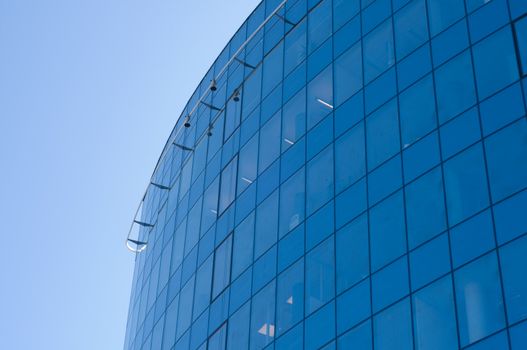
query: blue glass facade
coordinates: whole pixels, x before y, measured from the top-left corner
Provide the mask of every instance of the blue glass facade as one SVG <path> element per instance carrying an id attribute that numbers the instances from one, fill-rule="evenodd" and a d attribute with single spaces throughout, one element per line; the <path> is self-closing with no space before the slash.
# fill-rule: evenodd
<path id="1" fill-rule="evenodd" d="M 527 0 L 304 0 L 265 0 L 257 7 L 216 60 L 181 115 L 163 151 L 153 175 L 152 182 L 143 198 L 138 240 L 148 243 L 137 255 L 124 349 L 144 350 L 197 349 L 373 349 L 378 350 L 527 349 Z M 211 79 L 216 78 L 215 91 L 209 91 Z"/>

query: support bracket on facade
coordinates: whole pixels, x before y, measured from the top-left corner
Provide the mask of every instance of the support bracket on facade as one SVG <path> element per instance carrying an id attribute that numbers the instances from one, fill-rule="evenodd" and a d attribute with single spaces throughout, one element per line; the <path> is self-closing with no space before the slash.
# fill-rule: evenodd
<path id="1" fill-rule="evenodd" d="M 151 182 L 151 186 L 152 184 L 153 186 L 158 188 L 162 190 L 170 190 L 171 188 L 171 187 L 163 185 L 153 182 Z"/>
<path id="2" fill-rule="evenodd" d="M 295 25 L 297 24 L 287 19 L 283 16 L 277 13 L 275 15 L 280 19 L 287 24 L 289 24 L 293 26 L 297 26 Z"/>
<path id="3" fill-rule="evenodd" d="M 154 224 L 144 222 L 133 219 L 135 220 L 133 222 L 139 225 L 144 227 L 148 227 L 150 228 L 154 227 Z"/>
<path id="4" fill-rule="evenodd" d="M 251 69 L 255 69 L 256 67 L 236 57 L 235 60 L 236 61 L 242 65 L 246 67 Z"/>
<path id="5" fill-rule="evenodd" d="M 139 253 L 146 249 L 147 245 L 147 243 L 142 241 L 136 240 L 129 238 L 127 238 L 126 245 L 129 250 L 136 253 Z M 136 245 L 135 246 L 135 247 L 131 245 L 132 244 Z"/>
<path id="6" fill-rule="evenodd" d="M 221 108 L 214 106 L 206 102 L 202 101 L 199 102 L 212 110 L 219 111 L 221 111 Z"/>
<path id="7" fill-rule="evenodd" d="M 194 149 L 190 147 L 183 145 L 180 144 L 176 142 L 173 142 L 173 145 L 185 151 L 190 151 L 190 152 L 194 151 Z"/>

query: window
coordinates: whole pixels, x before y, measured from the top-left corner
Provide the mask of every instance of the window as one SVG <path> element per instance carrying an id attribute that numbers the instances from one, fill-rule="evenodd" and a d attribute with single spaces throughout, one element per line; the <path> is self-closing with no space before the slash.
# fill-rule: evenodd
<path id="1" fill-rule="evenodd" d="M 357 14 L 360 9 L 360 0 L 333 0 L 333 4 L 334 28 L 335 31 L 339 28 L 344 24 L 356 14 Z"/>
<path id="2" fill-rule="evenodd" d="M 283 78 L 283 51 L 284 47 L 282 42 L 268 54 L 265 58 L 263 64 L 262 96 L 266 97 Z"/>
<path id="3" fill-rule="evenodd" d="M 458 347 L 454 303 L 454 297 L 452 287 L 451 277 L 447 276 L 413 295 L 413 313 L 416 349 L 425 350 L 455 349 Z"/>
<path id="4" fill-rule="evenodd" d="M 306 207 L 307 215 L 311 215 L 315 211 L 323 205 L 331 198 L 333 197 L 333 150 L 331 146 L 329 146 L 312 160 L 307 165 L 306 169 L 307 173 L 306 200 L 307 200 Z"/>
<path id="5" fill-rule="evenodd" d="M 409 287 L 408 264 L 407 257 L 405 256 L 384 268 L 372 276 L 372 292 L 373 312 L 377 312 L 403 297 L 409 293 Z M 385 287 L 389 285 L 389 289 Z"/>
<path id="6" fill-rule="evenodd" d="M 489 200 L 481 142 L 444 163 L 444 170 L 448 216 L 450 225 L 454 225 L 485 207 L 489 204 Z"/>
<path id="7" fill-rule="evenodd" d="M 438 108 L 439 120 L 441 124 L 473 105 L 476 101 L 476 97 L 472 69 L 470 54 L 465 52 L 450 61 L 436 70 L 435 74 L 436 80 L 436 88 Z"/>
<path id="8" fill-rule="evenodd" d="M 282 132 L 282 152 L 288 149 L 292 146 L 305 134 L 306 126 L 306 90 L 304 88 L 299 92 L 284 105 L 283 109 Z"/>
<path id="9" fill-rule="evenodd" d="M 308 130 L 314 126 L 328 114 L 333 110 L 333 82 L 332 65 L 330 65 L 311 81 L 307 84 L 307 126 Z"/>
<path id="10" fill-rule="evenodd" d="M 257 258 L 274 244 L 277 240 L 278 215 L 279 193 L 277 190 L 256 208 L 256 214 L 255 244 L 254 250 L 255 258 Z"/>
<path id="11" fill-rule="evenodd" d="M 438 66 L 445 62 L 457 54 L 461 52 L 469 46 L 469 40 L 466 20 L 464 19 L 453 25 L 443 32 L 431 40 L 432 45 L 433 59 L 434 65 Z"/>
<path id="12" fill-rule="evenodd" d="M 258 170 L 260 174 L 280 155 L 280 140 L 281 118 L 281 113 L 279 112 L 274 115 L 260 130 L 260 136 L 259 159 Z"/>
<path id="13" fill-rule="evenodd" d="M 398 152 L 400 146 L 399 142 L 399 128 L 397 108 L 397 104 L 395 100 L 393 100 L 384 106 L 366 119 L 366 129 L 368 169 L 372 169 Z"/>
<path id="14" fill-rule="evenodd" d="M 300 323 L 291 330 L 279 338 L 277 340 L 275 344 L 275 350 L 299 350 L 304 348 L 303 343 L 303 323 Z"/>
<path id="15" fill-rule="evenodd" d="M 476 106 L 458 117 L 444 125 L 442 127 L 440 131 L 442 152 L 443 159 L 446 159 L 470 145 L 476 142 L 481 138 L 480 125 L 477 110 Z"/>
<path id="16" fill-rule="evenodd" d="M 400 155 L 398 155 L 384 163 L 373 171 L 368 174 L 368 192 L 369 204 L 373 205 L 386 197 L 402 186 L 402 178 L 401 159 Z"/>
<path id="17" fill-rule="evenodd" d="M 448 241 L 448 236 L 443 234 L 410 253 L 410 269 L 412 289 L 415 290 L 420 288 L 437 278 L 450 271 L 450 259 Z"/>
<path id="18" fill-rule="evenodd" d="M 273 341 L 275 337 L 275 282 L 270 283 L 252 298 L 251 322 L 250 339 L 250 349 L 261 349 Z"/>
<path id="19" fill-rule="evenodd" d="M 390 18 L 370 33 L 364 37 L 363 42 L 364 48 L 363 60 L 364 58 L 364 79 L 366 84 L 371 81 L 394 64 L 395 63 L 394 52 L 394 48 L 392 28 L 392 23 Z"/>
<path id="20" fill-rule="evenodd" d="M 408 298 L 407 298 L 377 315 L 373 318 L 374 326 L 374 341 L 376 350 L 391 350 L 395 349 L 400 350 L 413 348 L 413 343 L 412 339 L 410 303 Z"/>
<path id="21" fill-rule="evenodd" d="M 527 17 L 523 17 L 523 18 L 517 21 L 514 26 L 515 40 L 518 50 L 520 57 L 519 57 L 521 64 L 521 73 L 526 76 L 527 72 Z M 526 8 L 527 10 L 527 5 Z"/>
<path id="22" fill-rule="evenodd" d="M 223 291 L 230 281 L 231 263 L 232 241 L 232 234 L 217 248 L 214 257 L 214 266 L 213 289 L 212 298 L 214 299 L 219 293 Z"/>
<path id="23" fill-rule="evenodd" d="M 365 156 L 364 124 L 360 123 L 341 137 L 335 141 L 335 168 L 336 190 L 339 193 L 353 183 L 365 175 L 366 169 Z"/>
<path id="24" fill-rule="evenodd" d="M 485 144 L 488 165 L 490 186 L 493 201 L 498 201 L 527 186 L 527 121 L 523 118 L 511 125 L 486 139 Z"/>
<path id="25" fill-rule="evenodd" d="M 328 0 L 324 0 L 314 9 L 308 14 L 308 54 L 312 53 L 315 49 L 319 47 L 327 38 L 331 36 L 332 30 L 332 7 L 331 9 L 332 2 Z"/>
<path id="26" fill-rule="evenodd" d="M 335 71 L 334 73 L 335 81 L 335 102 L 336 106 L 340 105 L 350 97 L 362 88 L 362 57 L 361 42 L 359 42 L 352 47 L 338 58 L 335 61 L 334 67 Z"/>
<path id="27" fill-rule="evenodd" d="M 342 292 L 364 278 L 368 276 L 369 272 L 368 226 L 367 216 L 364 214 L 346 226 L 339 230 L 336 234 L 336 271 L 337 293 Z"/>
<path id="28" fill-rule="evenodd" d="M 338 340 L 338 349 L 372 349 L 372 332 L 371 321 L 368 320 L 359 326 L 351 330 L 345 334 L 341 336 Z"/>
<path id="29" fill-rule="evenodd" d="M 256 261 L 253 266 L 253 278 L 252 287 L 253 291 L 257 291 L 274 278 L 276 274 L 276 265 L 277 251 L 276 246 L 274 246 L 266 252 Z"/>
<path id="30" fill-rule="evenodd" d="M 306 315 L 311 314 L 334 297 L 334 243 L 333 238 L 329 238 L 306 255 L 305 279 L 305 305 Z"/>
<path id="31" fill-rule="evenodd" d="M 401 93 L 399 97 L 401 125 L 401 133 L 403 148 L 407 147 L 435 128 L 437 124 L 436 119 L 436 114 L 434 90 L 432 77 L 429 75 L 408 89 Z"/>
<path id="32" fill-rule="evenodd" d="M 241 149 L 239 155 L 238 178 L 238 193 L 240 194 L 256 180 L 257 175 L 258 137 L 258 133 Z"/>
<path id="33" fill-rule="evenodd" d="M 405 183 L 413 180 L 436 165 L 440 163 L 439 136 L 437 132 L 433 132 L 404 150 L 403 155 L 404 173 Z"/>
<path id="34" fill-rule="evenodd" d="M 367 33 L 376 26 L 389 16 L 391 15 L 391 0 L 377 0 L 375 1 L 371 1 L 371 4 L 366 7 L 367 3 L 363 2 L 362 20 L 362 29 L 363 33 Z"/>
<path id="35" fill-rule="evenodd" d="M 280 192 L 280 205 L 279 228 L 279 236 L 282 237 L 290 231 L 297 227 L 304 220 L 305 194 L 305 171 L 302 169 L 285 182 L 281 187 Z"/>
<path id="36" fill-rule="evenodd" d="M 207 260 L 196 272 L 196 286 L 194 300 L 194 309 L 193 307 L 194 320 L 203 312 L 208 305 L 210 300 L 212 278 L 213 260 L 211 255 Z"/>
<path id="37" fill-rule="evenodd" d="M 261 93 L 262 71 L 262 66 L 259 66 L 247 79 L 244 83 L 244 97 L 242 101 L 243 105 L 242 111 L 242 115 L 245 116 L 249 114 L 260 103 Z M 214 131 L 217 132 L 217 130 Z"/>
<path id="38" fill-rule="evenodd" d="M 310 350 L 316 350 L 335 337 L 335 303 L 331 302 L 306 319 L 305 324 L 305 349 Z"/>
<path id="39" fill-rule="evenodd" d="M 225 168 L 222 172 L 221 177 L 220 197 L 219 202 L 219 209 L 221 214 L 230 205 L 235 198 L 237 177 L 237 157 L 235 157 Z"/>
<path id="40" fill-rule="evenodd" d="M 484 212 L 457 226 L 450 231 L 451 239 L 451 245 L 452 259 L 454 267 L 457 267 L 473 259 L 494 248 L 495 247 L 492 217 L 489 209 Z"/>
<path id="41" fill-rule="evenodd" d="M 334 232 L 334 205 L 333 201 L 331 201 L 323 207 L 310 217 L 307 219 L 306 226 L 306 250 L 310 250 L 312 248 L 322 241 Z"/>
<path id="42" fill-rule="evenodd" d="M 527 318 L 527 281 L 525 277 L 527 274 L 527 237 L 523 237 L 508 244 L 500 249 L 501 267 L 503 279 L 505 298 L 507 305 L 507 315 L 510 324 Z"/>
<path id="43" fill-rule="evenodd" d="M 400 60 L 428 39 L 428 31 L 426 11 L 426 5 L 424 0 L 414 0 L 394 15 L 394 19 L 397 59 Z"/>
<path id="44" fill-rule="evenodd" d="M 371 312 L 370 305 L 370 281 L 367 279 L 345 292 L 337 298 L 337 334 L 340 334 L 346 331 L 370 316 Z"/>
<path id="45" fill-rule="evenodd" d="M 181 289 L 180 296 L 180 306 L 178 310 L 178 316 L 177 327 L 176 338 L 179 338 L 189 327 L 191 323 L 192 317 L 193 294 L 194 290 L 194 277 Z"/>
<path id="46" fill-rule="evenodd" d="M 365 179 L 362 179 L 341 193 L 336 199 L 336 227 L 340 228 L 365 210 L 367 206 L 367 188 Z"/>
<path id="47" fill-rule="evenodd" d="M 487 97 L 493 93 L 518 79 L 518 68 L 512 35 L 510 27 L 508 26 L 477 44 L 473 46 L 474 60 L 474 64 L 477 86 L 480 100 Z"/>
<path id="48" fill-rule="evenodd" d="M 289 266 L 300 257 L 304 254 L 304 225 L 300 225 L 278 242 L 278 271 L 282 271 Z"/>
<path id="49" fill-rule="evenodd" d="M 300 260 L 287 270 L 282 273 L 278 278 L 277 283 L 277 318 L 276 322 L 277 326 L 277 337 L 284 333 L 303 318 L 304 312 L 304 264 L 303 260 Z"/>
<path id="50" fill-rule="evenodd" d="M 406 249 L 406 243 L 404 207 L 402 192 L 400 191 L 378 204 L 370 210 L 371 261 L 373 271 L 377 270 L 391 261 L 392 261 L 404 253 Z"/>
<path id="51" fill-rule="evenodd" d="M 501 244 L 521 235 L 527 231 L 527 217 L 524 210 L 527 206 L 527 191 L 525 190 L 500 203 L 494 207 L 494 215 L 498 242 Z"/>
<path id="52" fill-rule="evenodd" d="M 235 278 L 252 263 L 253 257 L 254 228 L 254 221 L 255 215 L 253 211 L 235 230 L 234 233 L 234 241 L 232 271 L 233 278 Z"/>
<path id="53" fill-rule="evenodd" d="M 429 17 L 430 25 L 430 29 L 432 36 L 433 36 L 445 29 L 459 19 L 464 16 L 465 13 L 463 0 L 428 0 Z"/>
<path id="54" fill-rule="evenodd" d="M 285 40 L 284 75 L 287 75 L 296 67 L 306 58 L 306 43 L 307 37 L 306 26 L 307 28 L 306 20 L 304 20 L 295 26 L 296 27 L 286 36 Z"/>
<path id="55" fill-rule="evenodd" d="M 505 318 L 499 276 L 497 257 L 495 253 L 491 253 L 463 267 L 455 273 L 455 286 L 460 336 L 461 346 L 463 347 L 476 341 L 504 327 L 505 325 Z"/>
<path id="56" fill-rule="evenodd" d="M 469 23 L 471 38 L 472 42 L 478 42 L 483 38 L 509 22 L 509 15 L 506 0 L 499 0 L 495 1 L 487 1 L 488 5 L 484 6 L 470 15 L 469 16 Z"/>
<path id="57" fill-rule="evenodd" d="M 480 104 L 480 110 L 484 135 L 488 135 L 496 130 L 525 115 L 525 110 L 521 88 L 521 84 L 517 83 L 494 95 Z M 502 108 L 507 105 L 506 109 Z"/>
<path id="58" fill-rule="evenodd" d="M 312 129 L 309 132 L 307 136 L 307 159 L 310 159 L 328 145 L 334 140 L 333 133 L 333 115 L 331 114 L 326 117 Z"/>
<path id="59" fill-rule="evenodd" d="M 240 309 L 229 318 L 228 334 L 228 340 L 227 349 L 247 349 L 249 345 L 249 335 L 250 303 L 247 303 Z"/>
<path id="60" fill-rule="evenodd" d="M 230 287 L 230 297 L 229 310 L 230 314 L 234 313 L 234 312 L 248 300 L 249 300 L 252 294 L 251 286 L 252 284 L 253 271 L 252 267 L 246 270 L 237 279 L 233 281 Z"/>

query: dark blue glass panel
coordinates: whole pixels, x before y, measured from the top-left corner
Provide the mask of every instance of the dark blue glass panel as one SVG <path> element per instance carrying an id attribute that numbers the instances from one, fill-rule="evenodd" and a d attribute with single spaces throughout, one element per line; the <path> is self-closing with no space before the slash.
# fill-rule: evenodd
<path id="1" fill-rule="evenodd" d="M 527 318 L 527 279 L 524 277 L 527 276 L 527 237 L 525 236 L 508 244 L 500 249 L 500 259 L 506 305 L 507 305 L 507 315 L 509 323 L 515 323 Z"/>
<path id="2" fill-rule="evenodd" d="M 407 147 L 435 128 L 437 124 L 436 117 L 435 98 L 432 75 L 429 75 L 399 95 L 401 133 L 403 148 Z"/>
<path id="3" fill-rule="evenodd" d="M 492 198 L 494 202 L 502 199 L 527 186 L 527 120 L 523 117 L 521 120 L 491 136 L 485 140 L 485 146 L 488 165 L 489 179 Z"/>
<path id="4" fill-rule="evenodd" d="M 307 136 L 307 159 L 309 160 L 327 146 L 333 141 L 333 114 L 330 114 L 310 131 Z"/>
<path id="5" fill-rule="evenodd" d="M 334 239 L 331 237 L 307 254 L 305 260 L 305 308 L 306 316 L 319 309 L 323 305 L 334 297 L 335 292 Z"/>
<path id="6" fill-rule="evenodd" d="M 333 190 L 334 186 L 333 181 L 333 150 L 331 146 L 329 146 L 306 165 L 306 214 L 310 215 L 319 208 L 326 203 L 329 199 L 333 197 Z"/>
<path id="7" fill-rule="evenodd" d="M 369 6 L 365 8 L 362 13 L 362 27 L 363 33 L 367 33 L 375 27 L 385 19 L 391 14 L 391 0 L 376 0 Z"/>
<path id="8" fill-rule="evenodd" d="M 433 132 L 404 150 L 403 155 L 404 174 L 405 182 L 408 182 L 413 180 L 436 165 L 440 163 L 439 138 L 437 132 Z"/>
<path id="9" fill-rule="evenodd" d="M 498 29 L 509 21 L 509 17 L 507 5 L 507 0 L 494 0 L 470 15 L 468 19 L 469 23 L 470 33 L 472 42 L 476 42 L 480 40 L 484 37 Z"/>
<path id="10" fill-rule="evenodd" d="M 512 350 L 520 350 L 524 349 L 527 344 L 527 322 L 522 322 L 522 323 L 515 326 L 510 329 L 510 333 Z"/>
<path id="11" fill-rule="evenodd" d="M 365 179 L 362 179 L 340 194 L 336 199 L 336 226 L 338 229 L 367 209 L 367 191 Z"/>
<path id="12" fill-rule="evenodd" d="M 406 256 L 397 260 L 376 273 L 372 277 L 372 296 L 373 312 L 376 313 L 405 296 L 409 293 L 408 262 Z M 385 286 L 391 286 L 388 288 Z"/>
<path id="13" fill-rule="evenodd" d="M 525 115 L 525 110 L 521 88 L 521 84 L 518 83 L 511 86 L 491 97 L 480 104 L 480 110 L 484 135 L 487 135 L 515 120 L 520 117 Z M 507 108 L 503 108 L 503 106 L 507 106 Z"/>
<path id="14" fill-rule="evenodd" d="M 437 34 L 452 24 L 457 20 L 464 16 L 465 12 L 463 0 L 428 0 L 428 8 L 430 25 L 430 29 L 432 36 Z"/>
<path id="15" fill-rule="evenodd" d="M 335 104 L 337 107 L 362 88 L 362 72 L 361 55 L 362 57 L 361 43 L 359 42 L 335 60 L 334 68 L 335 86 Z"/>
<path id="16" fill-rule="evenodd" d="M 527 217 L 524 210 L 527 206 L 527 191 L 523 191 L 502 202 L 494 207 L 494 214 L 498 243 L 504 243 L 526 232 L 527 232 Z"/>
<path id="17" fill-rule="evenodd" d="M 518 68 L 512 35 L 511 28 L 508 26 L 473 46 L 474 65 L 476 76 L 476 81 L 480 100 L 486 97 L 513 82 L 519 78 Z"/>
<path id="18" fill-rule="evenodd" d="M 441 124 L 473 105 L 476 101 L 476 96 L 472 68 L 471 58 L 469 52 L 464 52 L 436 70 L 435 77 L 439 119 Z"/>
<path id="19" fill-rule="evenodd" d="M 370 297 L 370 281 L 367 279 L 344 293 L 337 298 L 337 334 L 341 334 L 370 316 L 371 312 Z"/>
<path id="20" fill-rule="evenodd" d="M 448 241 L 448 234 L 444 234 L 439 237 L 429 242 L 418 248 L 410 254 L 410 269 L 412 290 L 419 289 L 428 283 L 450 271 L 450 259 Z"/>
<path id="21" fill-rule="evenodd" d="M 385 22 L 363 38 L 364 60 L 364 77 L 365 83 L 368 83 L 395 63 L 394 44 L 391 19 Z"/>
<path id="22" fill-rule="evenodd" d="M 520 57 L 519 57 L 521 64 L 521 71 L 523 75 L 527 74 L 527 18 L 522 18 L 515 23 L 515 28 L 516 42 L 518 46 L 518 52 Z M 527 13 L 527 5 L 523 5 L 525 6 L 525 10 Z"/>
<path id="23" fill-rule="evenodd" d="M 398 86 L 401 91 L 424 76 L 432 70 L 432 63 L 431 61 L 429 44 L 425 44 L 407 57 L 398 63 L 397 70 Z"/>
<path id="24" fill-rule="evenodd" d="M 303 319 L 304 315 L 304 264 L 303 260 L 301 260 L 295 264 L 279 276 L 277 282 L 276 329 L 276 336 L 280 336 L 288 330 L 294 325 Z"/>
<path id="25" fill-rule="evenodd" d="M 440 131 L 442 152 L 443 159 L 446 159 L 457 153 L 470 145 L 480 140 L 481 136 L 480 125 L 478 115 L 477 108 L 473 108 L 453 120 L 442 126 Z"/>
<path id="26" fill-rule="evenodd" d="M 414 335 L 416 347 L 418 349 L 434 350 L 453 349 L 458 349 L 458 344 L 456 326 L 456 320 L 454 302 L 454 296 L 451 277 L 448 276 L 440 280 L 414 294 L 412 299 L 413 303 Z"/>
<path id="27" fill-rule="evenodd" d="M 364 129 L 363 123 L 361 123 L 352 129 L 335 141 L 335 189 L 337 193 L 339 193 L 353 183 L 365 175 L 366 171 Z"/>
<path id="28" fill-rule="evenodd" d="M 450 230 L 452 259 L 454 267 L 457 267 L 468 262 L 495 247 L 493 227 L 492 219 L 490 211 L 488 210 L 480 214 L 457 226 Z"/>
<path id="29" fill-rule="evenodd" d="M 502 328 L 505 324 L 505 318 L 499 276 L 497 258 L 495 253 L 491 253 L 463 267 L 455 273 L 455 287 L 457 306 L 461 346 L 465 346 L 483 338 Z"/>
<path id="30" fill-rule="evenodd" d="M 444 164 L 444 177 L 446 189 L 449 224 L 453 225 L 458 223 L 464 219 L 484 208 L 489 204 L 489 197 L 487 189 L 487 184 L 485 172 L 485 167 L 481 142 L 459 154 Z M 465 166 L 470 163 L 470 166 Z"/>
<path id="31" fill-rule="evenodd" d="M 384 163 L 368 175 L 368 197 L 369 205 L 373 205 L 375 204 L 402 186 L 402 177 L 401 158 L 398 154 L 397 156 Z"/>
<path id="32" fill-rule="evenodd" d="M 423 43 L 428 39 L 428 30 L 426 8 L 425 0 L 414 0 L 394 15 L 395 38 L 397 59 L 400 60 Z"/>
<path id="33" fill-rule="evenodd" d="M 399 125 L 397 111 L 397 104 L 395 100 L 393 100 L 384 106 L 366 119 L 367 158 L 368 160 L 368 169 L 372 169 L 379 165 L 379 164 L 397 153 L 400 147 L 399 132 Z"/>
<path id="34" fill-rule="evenodd" d="M 278 270 L 279 272 L 283 270 L 303 255 L 304 251 L 304 225 L 300 225 L 291 232 L 285 237 L 279 241 L 278 246 Z"/>
<path id="35" fill-rule="evenodd" d="M 357 14 L 360 8 L 360 0 L 333 0 L 333 12 L 334 20 L 333 18 L 334 32 L 339 28 L 356 14 Z"/>
<path id="36" fill-rule="evenodd" d="M 335 337 L 335 303 L 331 302 L 305 320 L 305 349 L 310 350 L 315 350 L 320 348 L 324 344 Z"/>
<path id="37" fill-rule="evenodd" d="M 378 204 L 370 210 L 371 262 L 373 271 L 377 270 L 404 253 L 406 249 L 406 240 L 403 197 L 400 191 Z"/>
<path id="38" fill-rule="evenodd" d="M 372 330 L 371 321 L 369 320 L 364 323 L 341 336 L 338 340 L 338 349 L 358 349 L 365 350 L 372 349 Z"/>
<path id="39" fill-rule="evenodd" d="M 291 330 L 276 340 L 275 346 L 275 350 L 304 350 L 303 343 L 303 323 L 300 323 Z"/>
<path id="40" fill-rule="evenodd" d="M 410 303 L 409 298 L 404 300 L 376 315 L 373 320 L 374 339 L 375 349 L 378 350 L 402 350 L 413 348 L 412 331 L 411 327 L 412 319 L 410 308 Z"/>
<path id="41" fill-rule="evenodd" d="M 364 109 L 363 96 L 362 92 L 359 92 L 336 109 L 334 113 L 335 123 L 335 136 L 338 137 L 359 121 L 363 119 L 364 115 Z"/>
<path id="42" fill-rule="evenodd" d="M 341 229 L 336 234 L 336 283 L 337 293 L 340 293 L 355 284 L 362 279 L 368 276 L 369 272 L 368 226 L 367 217 L 368 215 L 364 214 L 352 222 Z"/>
<path id="43" fill-rule="evenodd" d="M 461 52 L 469 46 L 469 40 L 466 20 L 463 19 L 437 36 L 432 41 L 432 54 L 434 65 L 438 66 L 445 62 L 457 54 Z"/>
<path id="44" fill-rule="evenodd" d="M 309 250 L 315 246 L 326 238 L 334 232 L 334 205 L 333 201 L 331 201 L 308 218 L 306 224 L 306 250 Z"/>
<path id="45" fill-rule="evenodd" d="M 279 237 L 282 237 L 303 222 L 305 215 L 304 216 L 305 204 L 305 172 L 303 168 L 281 185 L 280 192 L 280 204 L 279 227 Z"/>
<path id="46" fill-rule="evenodd" d="M 334 43 L 334 57 L 337 57 L 341 54 L 353 44 L 359 40 L 361 36 L 360 16 L 356 16 L 355 18 L 344 25 L 341 29 L 334 33 L 333 41 Z"/>

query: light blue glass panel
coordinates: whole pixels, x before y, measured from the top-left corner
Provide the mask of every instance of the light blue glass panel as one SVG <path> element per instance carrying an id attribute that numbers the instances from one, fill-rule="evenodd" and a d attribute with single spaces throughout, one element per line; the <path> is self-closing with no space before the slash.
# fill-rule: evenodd
<path id="1" fill-rule="evenodd" d="M 255 259 L 257 258 L 274 244 L 276 243 L 278 235 L 277 236 L 279 200 L 279 191 L 277 190 L 256 208 L 256 221 L 255 236 L 254 253 Z"/>
<path id="2" fill-rule="evenodd" d="M 365 175 L 366 169 L 366 162 L 364 131 L 364 124 L 360 123 L 345 134 L 335 141 L 335 170 L 336 192 L 339 193 L 353 183 Z"/>
<path id="3" fill-rule="evenodd" d="M 375 313 L 395 302 L 405 296 L 409 293 L 408 262 L 406 256 L 397 260 L 376 273 L 372 277 L 372 300 L 373 312 Z"/>
<path id="4" fill-rule="evenodd" d="M 337 334 L 341 334 L 370 316 L 371 312 L 370 293 L 370 281 L 367 279 L 345 292 L 337 298 Z"/>
<path id="5" fill-rule="evenodd" d="M 218 294 L 224 290 L 226 286 L 230 283 L 231 263 L 232 241 L 232 234 L 217 248 L 215 253 L 214 260 L 214 270 L 213 285 L 212 298 L 214 299 Z"/>
<path id="6" fill-rule="evenodd" d="M 290 231 L 297 227 L 304 219 L 305 197 L 305 172 L 303 168 L 281 185 L 280 192 L 280 203 L 279 226 L 279 237 L 282 237 Z"/>
<path id="7" fill-rule="evenodd" d="M 303 260 L 300 260 L 280 275 L 279 276 L 277 281 L 276 330 L 276 336 L 280 336 L 298 322 L 303 319 L 304 313 L 304 264 Z"/>
<path id="8" fill-rule="evenodd" d="M 228 334 L 228 338 L 227 349 L 247 349 L 249 346 L 250 303 L 248 302 L 234 314 L 233 314 L 229 320 Z"/>
<path id="9" fill-rule="evenodd" d="M 335 60 L 334 68 L 335 86 L 335 104 L 337 107 L 362 88 L 362 63 L 361 55 L 362 53 L 360 41 Z"/>
<path id="10" fill-rule="evenodd" d="M 445 29 L 459 19 L 464 16 L 465 12 L 463 0 L 428 0 L 428 8 L 430 25 L 430 29 L 432 36 L 433 36 Z"/>
<path id="11" fill-rule="evenodd" d="M 252 302 L 250 332 L 250 349 L 261 349 L 272 342 L 274 340 L 275 332 L 275 282 L 269 283 L 269 284 L 257 294 L 253 297 Z"/>
<path id="12" fill-rule="evenodd" d="M 292 146 L 305 134 L 306 126 L 306 90 L 304 88 L 299 92 L 285 104 L 283 108 L 282 131 L 282 152 L 288 149 Z"/>
<path id="13" fill-rule="evenodd" d="M 305 310 L 307 315 L 312 313 L 334 297 L 335 274 L 334 259 L 334 239 L 331 237 L 322 243 L 306 255 L 305 268 Z"/>
<path id="14" fill-rule="evenodd" d="M 391 18 L 364 37 L 363 42 L 364 74 L 364 79 L 366 84 L 371 81 L 394 64 L 395 63 L 394 44 Z"/>
<path id="15" fill-rule="evenodd" d="M 374 324 L 374 342 L 376 350 L 405 350 L 413 348 L 412 331 L 411 326 L 412 320 L 409 297 L 404 300 L 376 315 L 373 320 Z"/>
<path id="16" fill-rule="evenodd" d="M 333 197 L 334 192 L 333 177 L 333 148 L 329 146 L 306 165 L 306 201 L 306 214 L 310 215 L 319 208 L 326 203 L 329 199 Z"/>
<path id="17" fill-rule="evenodd" d="M 255 215 L 253 213 L 245 219 L 234 231 L 234 244 L 233 251 L 232 272 L 233 278 L 235 278 L 252 263 L 253 257 L 254 229 Z"/>
<path id="18" fill-rule="evenodd" d="M 372 169 L 379 165 L 379 164 L 397 153 L 400 147 L 399 132 L 399 125 L 397 111 L 397 102 L 394 100 L 381 108 L 366 119 L 367 158 L 368 160 L 368 169 Z"/>
<path id="19" fill-rule="evenodd" d="M 321 73 L 308 83 L 307 88 L 307 126 L 308 130 L 314 126 L 334 109 L 333 94 L 333 79 L 332 64 L 325 69 Z"/>
<path id="20" fill-rule="evenodd" d="M 394 20 L 397 58 L 399 60 L 404 57 L 428 39 L 428 30 L 426 8 L 425 0 L 414 0 L 394 15 Z"/>
<path id="21" fill-rule="evenodd" d="M 335 337 L 335 303 L 331 302 L 306 319 L 305 324 L 305 349 L 310 350 L 314 350 L 318 349 L 323 345 Z"/>
<path id="22" fill-rule="evenodd" d="M 505 298 L 507 305 L 507 314 L 509 323 L 514 323 L 527 318 L 527 279 L 524 277 L 527 276 L 527 237 L 523 237 L 508 244 L 500 249 L 501 268 L 504 288 Z"/>

